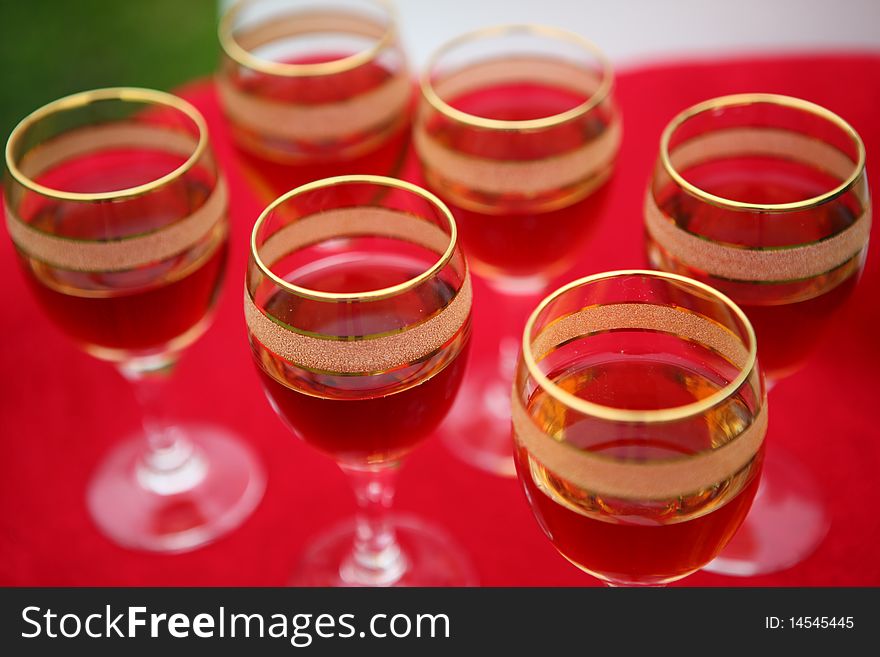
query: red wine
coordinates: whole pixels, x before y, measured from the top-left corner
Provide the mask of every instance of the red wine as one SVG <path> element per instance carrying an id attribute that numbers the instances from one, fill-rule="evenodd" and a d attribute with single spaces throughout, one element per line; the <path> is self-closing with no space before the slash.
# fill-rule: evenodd
<path id="1" fill-rule="evenodd" d="M 705 489 L 668 499 L 624 499 L 598 494 L 546 469 L 519 443 L 514 455 L 520 479 L 539 523 L 560 553 L 582 569 L 610 582 L 636 584 L 659 584 L 679 579 L 708 563 L 725 546 L 745 518 L 757 489 L 763 453 L 759 452 L 742 470 Z M 559 386 L 578 397 L 602 405 L 628 409 L 658 409 L 679 406 L 706 398 L 725 385 L 728 377 L 715 370 L 729 368 L 718 355 L 701 346 L 668 335 L 634 332 L 621 332 L 582 339 L 580 348 L 569 344 L 566 348 L 577 353 L 576 362 L 558 367 L 549 377 Z M 563 436 L 568 444 L 595 454 L 641 463 L 692 455 L 717 446 L 740 434 L 751 420 L 749 408 L 738 395 L 688 420 L 675 423 L 674 431 L 650 432 L 634 425 L 611 432 L 597 429 L 597 423 L 575 413 L 567 413 L 556 399 L 539 387 L 526 402 L 529 415 L 548 435 Z"/>
<path id="2" fill-rule="evenodd" d="M 477 190 L 460 189 L 443 179 L 442 173 L 432 169 L 430 161 L 423 159 L 426 176 L 431 184 L 452 208 L 457 220 L 466 254 L 478 272 L 490 276 L 530 276 L 537 272 L 553 274 L 566 268 L 595 223 L 606 201 L 607 184 L 579 192 L 561 184 L 536 198 L 524 198 L 518 195 L 487 197 L 480 208 L 466 207 L 455 200 L 462 195 L 477 197 L 482 193 Z M 463 155 L 505 162 L 525 162 L 559 155 L 581 147 L 605 131 L 610 120 L 596 112 L 585 120 L 568 122 L 553 128 L 511 136 L 509 132 L 480 129 L 451 120 L 439 113 L 433 115 L 424 128 L 433 140 L 450 150 Z M 528 120 L 556 115 L 576 107 L 587 100 L 587 95 L 549 84 L 520 82 L 484 87 L 447 100 L 451 106 L 479 117 L 506 120 Z"/>
<path id="3" fill-rule="evenodd" d="M 407 364 L 389 371 L 353 376 L 338 376 L 331 373 L 315 373 L 283 360 L 250 335 L 255 359 L 266 392 L 279 415 L 307 443 L 342 462 L 357 464 L 387 462 L 401 458 L 436 428 L 451 406 L 464 372 L 469 330 L 469 320 L 451 340 L 423 363 Z M 325 263 L 311 264 L 307 273 L 292 277 L 297 284 L 316 290 L 353 293 L 396 285 L 424 272 L 423 264 L 413 259 L 365 253 L 346 253 L 345 258 L 327 258 Z M 403 294 L 396 298 L 393 312 L 410 318 L 429 309 L 444 307 L 456 292 L 438 277 L 421 286 L 417 294 Z M 342 304 L 329 303 L 318 317 L 310 314 L 309 325 L 325 325 L 328 330 L 338 334 L 339 326 L 351 326 L 352 316 L 338 309 Z M 387 305 L 376 315 L 371 315 L 370 304 L 363 304 L 356 317 L 357 334 L 381 333 L 387 326 Z M 265 303 L 266 312 L 293 325 L 297 323 L 296 310 L 289 309 L 289 297 L 277 293 Z"/>
<path id="4" fill-rule="evenodd" d="M 180 278 L 158 277 L 133 291 L 125 288 L 113 288 L 115 276 L 89 274 L 89 284 L 100 285 L 105 296 L 80 296 L 84 290 L 72 287 L 67 280 L 60 284 L 57 272 L 51 273 L 40 264 L 24 260 L 25 270 L 39 303 L 59 328 L 90 351 L 113 360 L 122 360 L 137 353 L 157 350 L 196 327 L 206 316 L 216 300 L 226 261 L 227 249 L 225 240 L 221 238 L 211 252 L 179 273 Z"/>
<path id="5" fill-rule="evenodd" d="M 269 203 L 288 191 L 313 181 L 336 176 L 359 174 L 382 175 L 396 177 L 402 170 L 409 142 L 409 133 L 405 125 L 374 148 L 360 155 L 345 158 L 318 160 L 300 164 L 275 162 L 258 156 L 239 148 L 236 153 L 242 168 L 242 172 L 248 184 L 260 197 L 264 202 Z"/>
<path id="6" fill-rule="evenodd" d="M 95 356 L 119 362 L 138 355 L 161 352 L 171 344 L 196 338 L 216 298 L 226 262 L 226 219 L 218 223 L 197 243 L 174 256 L 125 271 L 74 271 L 53 266 L 18 251 L 27 278 L 41 306 L 57 326 Z M 34 196 L 19 209 L 31 227 L 53 235 L 84 240 L 110 240 L 154 231 L 186 218 L 204 204 L 215 184 L 208 172 L 195 167 L 181 179 L 135 198 L 111 204 L 60 201 Z M 173 170 L 183 161 L 179 155 L 144 149 L 109 149 L 61 165 L 41 176 L 39 183 L 70 191 L 98 192 L 129 187 L 151 181 Z"/>
<path id="7" fill-rule="evenodd" d="M 746 312 L 756 331 L 763 369 L 769 378 L 779 378 L 800 367 L 820 340 L 832 319 L 854 290 L 862 263 L 860 254 L 831 270 L 806 280 L 775 284 L 740 282 L 713 277 L 692 267 L 651 238 L 648 234 L 648 249 L 653 265 L 705 281 L 731 297 Z M 841 202 L 790 215 L 762 218 L 746 212 L 731 213 L 703 202 L 670 185 L 659 197 L 658 203 L 663 213 L 675 219 L 678 225 L 692 233 L 723 242 L 758 247 L 775 247 L 794 244 L 808 244 L 838 233 L 854 223 L 857 217 Z M 763 158 L 750 158 L 745 162 L 736 161 L 746 167 L 748 178 L 738 169 L 722 175 L 729 163 L 715 171 L 705 164 L 699 180 L 715 194 L 729 199 L 765 203 L 785 203 L 816 195 L 833 186 L 833 181 L 810 167 Z M 756 181 L 751 179 L 764 170 L 767 179 Z"/>
<path id="8" fill-rule="evenodd" d="M 230 119 L 233 131 L 242 147 L 236 150 L 247 181 L 267 202 L 300 185 L 327 177 L 355 174 L 396 175 L 402 168 L 409 142 L 409 119 L 412 109 L 411 101 L 390 124 L 377 126 L 371 131 L 346 135 L 344 139 L 299 141 L 287 147 L 288 155 L 280 159 L 275 142 Z M 341 103 L 377 89 L 391 81 L 395 74 L 376 62 L 367 62 L 348 71 L 325 76 L 284 77 L 255 72 L 236 81 L 236 85 L 241 91 L 254 97 L 280 104 L 311 105 Z M 290 64 L 309 64 L 342 59 L 343 53 L 286 60 Z"/>

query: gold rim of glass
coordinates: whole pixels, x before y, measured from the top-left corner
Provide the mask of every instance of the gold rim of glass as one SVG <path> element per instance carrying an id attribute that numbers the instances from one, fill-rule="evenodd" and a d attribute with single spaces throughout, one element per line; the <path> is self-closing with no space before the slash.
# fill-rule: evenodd
<path id="1" fill-rule="evenodd" d="M 866 156 L 865 146 L 858 132 L 845 120 L 833 112 L 817 104 L 798 98 L 778 94 L 748 93 L 723 96 L 707 100 L 687 108 L 674 117 L 662 132 L 660 143 L 660 159 L 668 175 L 681 187 L 691 195 L 718 207 L 740 210 L 771 212 L 797 211 L 812 208 L 839 197 L 852 187 L 861 176 L 865 168 Z M 769 204 L 742 202 L 712 194 L 685 179 L 672 164 L 669 149 L 671 139 L 676 130 L 690 119 L 703 113 L 729 107 L 744 106 L 753 104 L 768 104 L 791 108 L 813 114 L 837 126 L 851 139 L 857 150 L 857 160 L 849 177 L 833 189 L 816 196 L 788 203 Z"/>
<path id="2" fill-rule="evenodd" d="M 298 187 L 282 195 L 265 208 L 256 221 L 252 230 L 250 247 L 252 258 L 264 275 L 280 287 L 296 295 L 313 300 L 343 302 L 363 300 L 378 300 L 392 297 L 416 286 L 429 279 L 441 270 L 453 257 L 457 244 L 457 226 L 450 210 L 437 196 L 418 186 L 405 181 L 389 177 L 363 174 L 338 176 L 322 179 Z M 317 291 L 288 282 L 273 272 L 260 257 L 257 242 L 257 235 L 263 224 L 276 209 L 290 199 L 318 189 L 351 183 L 377 185 L 405 191 L 417 195 L 439 210 L 449 227 L 449 242 L 444 252 L 432 266 L 413 278 L 393 286 L 357 293 L 340 293 Z"/>
<path id="3" fill-rule="evenodd" d="M 697 415 L 712 408 L 731 396 L 745 383 L 753 371 L 757 361 L 757 346 L 755 332 L 745 313 L 727 296 L 708 285 L 681 275 L 653 270 L 630 269 L 599 273 L 575 280 L 559 288 L 543 299 L 530 316 L 525 326 L 522 342 L 523 359 L 529 374 L 544 391 L 566 406 L 586 415 L 610 421 L 620 422 L 657 423 L 680 420 Z M 571 290 L 598 281 L 632 275 L 667 279 L 689 285 L 717 299 L 735 314 L 745 328 L 749 341 L 747 358 L 737 376 L 724 387 L 701 400 L 680 406 L 661 409 L 643 410 L 630 410 L 602 405 L 579 398 L 553 383 L 539 368 L 531 349 L 531 336 L 539 315 L 556 299 Z"/>
<path id="4" fill-rule="evenodd" d="M 461 123 L 482 128 L 501 130 L 527 130 L 548 128 L 567 122 L 584 115 L 602 102 L 609 94 L 613 85 L 613 71 L 610 61 L 601 49 L 591 41 L 572 32 L 558 28 L 534 24 L 510 24 L 476 30 L 452 39 L 433 52 L 420 78 L 420 86 L 423 97 L 439 112 Z M 455 108 L 442 99 L 435 89 L 431 81 L 432 72 L 440 58 L 449 51 L 471 41 L 517 33 L 528 33 L 568 41 L 586 49 L 598 60 L 602 71 L 602 78 L 596 91 L 585 101 L 579 105 L 564 112 L 536 119 L 520 120 L 493 119 L 468 113 Z"/>
<path id="5" fill-rule="evenodd" d="M 208 128 L 203 116 L 193 105 L 183 99 L 168 93 L 150 89 L 129 87 L 113 87 L 79 92 L 53 101 L 39 108 L 20 121 L 10 134 L 6 145 L 5 158 L 9 174 L 22 186 L 40 195 L 67 201 L 83 201 L 88 202 L 121 199 L 142 195 L 155 190 L 177 179 L 193 167 L 206 151 L 208 143 Z M 20 170 L 15 160 L 14 151 L 19 141 L 29 128 L 55 113 L 78 108 L 105 100 L 118 100 L 124 102 L 136 102 L 167 107 L 183 113 L 196 125 L 198 136 L 194 150 L 184 162 L 172 171 L 147 183 L 123 189 L 92 193 L 71 192 L 52 188 L 37 183 Z"/>
<path id="6" fill-rule="evenodd" d="M 302 64 L 294 64 L 278 62 L 256 56 L 239 44 L 234 35 L 234 23 L 239 13 L 249 5 L 255 4 L 261 0 L 238 0 L 222 16 L 218 26 L 218 38 L 222 49 L 232 60 L 247 68 L 272 75 L 287 77 L 299 77 L 336 74 L 351 70 L 372 60 L 392 42 L 396 34 L 397 17 L 395 9 L 389 0 L 369 0 L 386 12 L 388 23 L 384 33 L 370 47 L 345 57 L 325 62 Z"/>

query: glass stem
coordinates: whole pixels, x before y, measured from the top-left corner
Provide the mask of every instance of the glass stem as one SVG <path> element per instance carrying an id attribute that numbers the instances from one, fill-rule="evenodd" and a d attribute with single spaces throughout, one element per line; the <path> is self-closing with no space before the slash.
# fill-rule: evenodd
<path id="1" fill-rule="evenodd" d="M 345 465 L 339 465 L 346 475 L 355 494 L 358 509 L 356 517 L 355 535 L 352 550 L 341 566 L 340 575 L 344 582 L 354 586 L 391 586 L 401 579 L 407 568 L 406 558 L 398 543 L 389 512 L 393 502 L 399 464 L 394 464 L 375 468 L 362 468 Z"/>
<path id="2" fill-rule="evenodd" d="M 492 318 L 492 326 L 489 332 L 499 336 L 497 339 L 496 372 L 493 382 L 486 386 L 483 393 L 487 405 L 501 418 L 508 419 L 510 415 L 509 400 L 511 387 L 522 342 L 523 331 L 528 317 L 542 297 L 544 288 L 530 288 L 515 294 L 490 287 L 490 293 L 498 296 L 495 306 L 499 310 Z"/>
<path id="3" fill-rule="evenodd" d="M 140 485 L 147 490 L 158 495 L 173 495 L 190 490 L 203 480 L 206 473 L 205 463 L 195 446 L 176 425 L 168 420 L 165 405 L 165 393 L 173 366 L 147 370 L 123 365 L 118 369 L 131 386 L 142 411 L 142 424 L 146 443 L 143 451 L 135 466 L 135 475 Z"/>
<path id="4" fill-rule="evenodd" d="M 501 310 L 499 319 L 502 323 L 502 328 L 498 346 L 499 372 L 505 380 L 512 381 L 518 355 L 521 346 L 524 327 L 528 317 L 542 296 L 539 292 L 535 293 L 512 295 L 506 295 L 500 299 L 500 306 Z"/>

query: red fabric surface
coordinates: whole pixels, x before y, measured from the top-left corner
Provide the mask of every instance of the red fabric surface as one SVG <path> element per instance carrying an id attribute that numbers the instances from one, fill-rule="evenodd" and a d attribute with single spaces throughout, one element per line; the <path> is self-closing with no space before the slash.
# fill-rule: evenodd
<path id="1" fill-rule="evenodd" d="M 232 229 L 230 266 L 215 325 L 183 358 L 172 386 L 174 410 L 181 419 L 205 419 L 225 425 L 250 441 L 265 460 L 269 477 L 267 495 L 253 516 L 237 531 L 202 549 L 171 557 L 120 549 L 98 533 L 86 512 L 84 490 L 92 470 L 115 441 L 138 428 L 138 412 L 128 386 L 112 368 L 80 352 L 40 312 L 24 282 L 8 238 L 0 239 L 0 274 L 5 286 L 0 326 L 0 431 L 3 435 L 0 462 L 0 583 L 8 585 L 283 585 L 309 538 L 352 512 L 354 504 L 342 475 L 330 461 L 291 437 L 266 403 L 250 360 L 241 308 L 241 293 L 250 229 L 263 204 L 245 187 L 211 86 L 201 82 L 182 91 L 204 112 L 231 186 Z M 833 518 L 829 535 L 812 558 L 782 573 L 748 579 L 731 578 L 699 572 L 683 581 L 682 585 L 880 585 L 880 490 L 874 482 L 880 463 L 880 434 L 871 409 L 876 400 L 880 350 L 875 331 L 880 319 L 880 266 L 874 249 L 856 294 L 807 367 L 772 390 L 768 449 L 783 448 L 808 465 L 827 498 Z M 624 116 L 625 134 L 607 209 L 570 278 L 604 270 L 643 266 L 641 204 L 663 126 L 681 108 L 709 97 L 735 92 L 762 91 L 792 94 L 820 103 L 851 121 L 867 143 L 869 172 L 880 176 L 880 55 L 828 55 L 665 65 L 620 73 L 616 92 Z M 562 559 L 538 529 L 517 482 L 490 476 L 457 461 L 434 437 L 413 454 L 400 477 L 398 505 L 446 528 L 473 557 L 482 585 L 595 585 L 595 581 Z M 479 314 L 493 313 L 479 284 L 475 298 Z M 493 356 L 473 350 L 472 359 Z"/>

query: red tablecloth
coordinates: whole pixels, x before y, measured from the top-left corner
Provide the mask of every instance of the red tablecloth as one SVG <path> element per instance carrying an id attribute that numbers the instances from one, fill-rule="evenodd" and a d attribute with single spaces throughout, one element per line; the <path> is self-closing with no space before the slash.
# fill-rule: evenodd
<path id="1" fill-rule="evenodd" d="M 0 585 L 282 585 L 310 537 L 353 511 L 353 502 L 343 477 L 331 462 L 292 438 L 272 412 L 260 389 L 247 349 L 240 295 L 250 229 L 263 204 L 245 187 L 211 86 L 202 82 L 183 91 L 205 114 L 231 186 L 232 237 L 230 266 L 215 326 L 182 360 L 173 384 L 175 410 L 181 419 L 212 419 L 247 437 L 264 458 L 270 475 L 267 495 L 255 513 L 239 530 L 202 549 L 176 556 L 160 556 L 121 549 L 98 533 L 86 512 L 84 490 L 93 468 L 116 439 L 138 428 L 139 415 L 129 388 L 112 368 L 81 353 L 39 311 L 16 264 L 8 237 L 0 238 L 0 275 L 5 287 L 0 321 L 0 433 Z M 834 520 L 827 539 L 809 560 L 776 575 L 741 580 L 699 572 L 683 582 L 690 585 L 880 585 L 880 488 L 875 484 L 880 464 L 880 430 L 871 408 L 878 402 L 880 258 L 873 252 L 858 290 L 835 329 L 805 370 L 774 388 L 768 448 L 783 447 L 809 466 L 829 501 Z M 624 115 L 625 135 L 607 210 L 571 277 L 610 269 L 643 266 L 641 202 L 663 125 L 681 108 L 706 98 L 734 92 L 763 91 L 795 95 L 820 103 L 847 118 L 863 136 L 868 150 L 868 171 L 880 176 L 880 55 L 755 59 L 639 68 L 619 75 L 617 94 Z M 596 583 L 562 559 L 538 529 L 516 481 L 490 476 L 460 463 L 434 438 L 412 455 L 401 475 L 398 508 L 413 511 L 448 529 L 472 556 L 483 585 L 592 585 Z"/>

